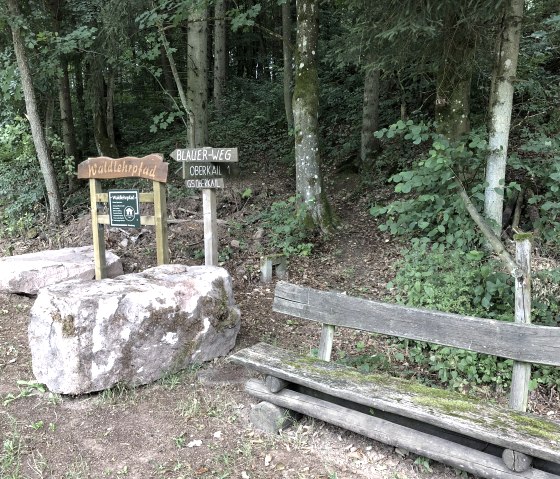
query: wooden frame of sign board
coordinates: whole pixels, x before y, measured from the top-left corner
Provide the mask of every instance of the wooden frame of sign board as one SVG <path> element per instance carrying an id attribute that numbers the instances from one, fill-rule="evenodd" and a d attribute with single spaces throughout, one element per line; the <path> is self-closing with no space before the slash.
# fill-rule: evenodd
<path id="1" fill-rule="evenodd" d="M 89 179 L 93 242 L 95 265 L 95 279 L 99 280 L 106 277 L 106 265 L 104 231 L 104 226 L 110 224 L 110 218 L 108 214 L 99 214 L 98 208 L 100 203 L 109 203 L 108 193 L 103 191 L 100 180 L 134 177 L 152 180 L 153 186 L 153 191 L 139 193 L 139 203 L 154 203 L 154 215 L 140 215 L 140 225 L 155 226 L 156 238 L 156 253 L 158 265 L 169 263 L 169 254 L 167 224 L 167 212 L 165 183 L 167 183 L 168 163 L 163 162 L 163 154 L 151 154 L 144 157 L 126 157 L 114 159 L 107 157 L 101 157 L 89 158 L 78 165 L 78 179 Z"/>
<path id="2" fill-rule="evenodd" d="M 238 148 L 221 148 L 203 147 L 197 148 L 176 149 L 169 155 L 175 160 L 183 163 L 183 173 L 186 180 L 185 186 L 189 188 L 202 188 L 204 236 L 205 265 L 218 265 L 218 242 L 216 196 L 216 188 L 224 188 L 224 179 L 218 175 L 222 174 L 219 168 L 211 165 L 238 162 Z M 187 168 L 187 163 L 191 165 Z"/>

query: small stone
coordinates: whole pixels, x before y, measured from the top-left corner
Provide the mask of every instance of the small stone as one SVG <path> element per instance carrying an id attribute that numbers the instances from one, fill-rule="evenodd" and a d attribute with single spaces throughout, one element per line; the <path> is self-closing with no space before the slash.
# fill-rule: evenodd
<path id="1" fill-rule="evenodd" d="M 255 428 L 259 429 L 265 432 L 275 434 L 281 429 L 288 427 L 295 421 L 289 410 L 280 407 L 269 402 L 263 401 L 253 407 L 250 413 L 250 419 Z"/>

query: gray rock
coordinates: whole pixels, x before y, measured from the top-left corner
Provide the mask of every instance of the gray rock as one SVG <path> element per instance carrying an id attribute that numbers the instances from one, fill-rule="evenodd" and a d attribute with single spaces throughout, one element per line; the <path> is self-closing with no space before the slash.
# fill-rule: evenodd
<path id="1" fill-rule="evenodd" d="M 0 258 L 0 291 L 11 293 L 37 294 L 38 290 L 43 287 L 71 279 L 95 279 L 95 265 L 93 253 L 93 246 L 85 246 L 83 247 L 67 248 L 56 250 L 47 250 L 39 252 Z M 108 250 L 106 254 L 107 268 L 107 277 L 112 278 L 123 274 L 123 268 L 120 258 Z"/>
<path id="2" fill-rule="evenodd" d="M 230 276 L 223 268 L 208 266 L 163 265 L 142 272 L 99 281 L 72 280 L 41 289 L 32 308 L 29 329 L 29 339 L 34 376 L 52 391 L 64 394 L 80 394 L 107 389 L 118 383 L 134 386 L 149 383 L 194 363 L 201 363 L 227 354 L 234 346 L 240 324 L 240 312 L 234 304 Z"/>
<path id="3" fill-rule="evenodd" d="M 293 424 L 296 419 L 295 417 L 295 413 L 289 410 L 268 402 L 262 401 L 253 407 L 250 412 L 250 420 L 255 428 L 270 434 L 277 434 L 281 429 L 285 429 Z"/>

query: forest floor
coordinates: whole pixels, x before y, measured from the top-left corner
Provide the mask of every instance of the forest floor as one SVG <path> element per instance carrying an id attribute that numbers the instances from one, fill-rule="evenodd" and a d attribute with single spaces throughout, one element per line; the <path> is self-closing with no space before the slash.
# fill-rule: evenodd
<path id="1" fill-rule="evenodd" d="M 268 435 L 253 429 L 248 417 L 251 406 L 258 402 L 242 391 L 249 373 L 222 358 L 198 368 L 171 375 L 144 387 L 131 388 L 117 387 L 103 392 L 76 397 L 55 395 L 34 384 L 26 328 L 33 297 L 0 294 L 0 475 L 3 479 L 30 478 L 84 479 L 89 478 L 242 478 L 407 479 L 428 477 L 446 479 L 458 476 L 460 472 L 311 418 L 304 418 L 278 435 Z M 226 179 L 227 187 L 218 194 L 219 237 L 224 267 L 232 274 L 235 298 L 242 314 L 242 324 L 235 350 L 263 341 L 307 353 L 318 345 L 319 326 L 271 312 L 274 283 L 259 283 L 259 249 L 268 232 L 260 230 L 254 214 L 293 194 L 294 181 L 288 171 L 271 170 L 247 173 L 238 179 Z M 289 281 L 322 289 L 334 289 L 365 297 L 383 299 L 390 294 L 385 286 L 392 277 L 400 246 L 377 228 L 376 220 L 367 211 L 377 193 L 363 189 L 358 176 L 344 173 L 328 175 L 327 185 L 340 227 L 329 237 L 316 238 L 311 256 L 290 258 L 288 269 Z M 201 195 L 170 197 L 168 206 L 170 217 L 169 240 L 172 263 L 202 264 L 203 236 Z M 2 255 L 91 244 L 90 216 L 82 213 L 57 230 L 38 231 L 34 238 L 0 239 Z M 107 233 L 107 246 L 122 258 L 126 274 L 155 266 L 155 238 L 152 229 L 141 232 L 112 230 Z M 349 353 L 373 345 L 371 336 L 351 331 L 339 331 L 335 338 L 335 349 Z"/>

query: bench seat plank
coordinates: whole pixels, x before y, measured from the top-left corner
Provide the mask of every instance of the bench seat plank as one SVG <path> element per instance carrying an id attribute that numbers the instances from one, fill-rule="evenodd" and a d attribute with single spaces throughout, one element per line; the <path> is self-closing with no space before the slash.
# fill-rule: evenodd
<path id="1" fill-rule="evenodd" d="M 357 298 L 334 292 L 321 291 L 284 282 L 277 282 L 273 306 L 274 311 L 321 323 L 439 344 L 512 359 L 524 362 L 560 366 L 560 328 L 523 324 L 518 324 L 409 307 Z"/>
<path id="2" fill-rule="evenodd" d="M 402 379 L 373 374 L 364 374 L 345 366 L 299 355 L 265 343 L 260 343 L 236 353 L 230 357 L 232 362 L 247 366 L 260 372 L 328 394 L 376 409 L 414 419 L 500 446 L 560 464 L 560 423 L 526 413 L 514 411 L 453 392 L 424 386 Z"/>

